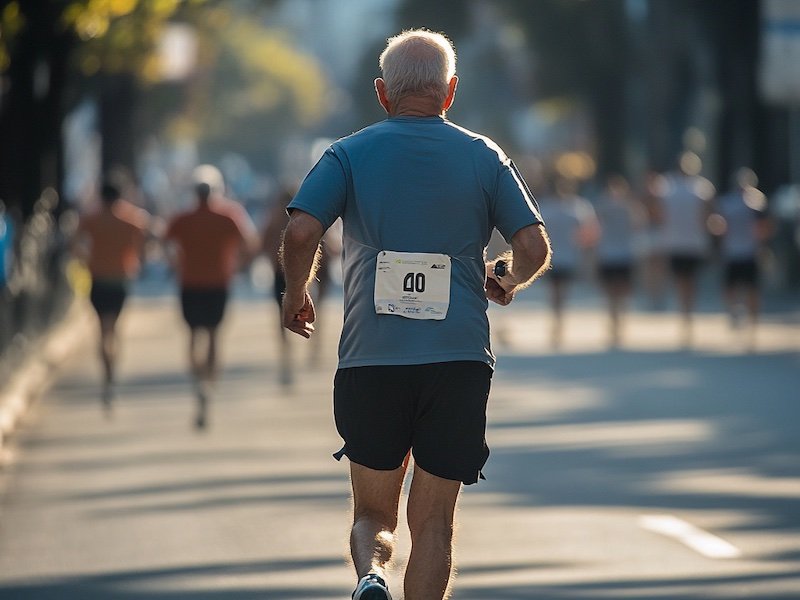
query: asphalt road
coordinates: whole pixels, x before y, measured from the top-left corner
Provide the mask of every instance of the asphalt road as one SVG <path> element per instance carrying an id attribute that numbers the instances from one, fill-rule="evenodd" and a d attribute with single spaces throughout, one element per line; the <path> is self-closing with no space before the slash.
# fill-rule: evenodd
<path id="1" fill-rule="evenodd" d="M 499 358 L 490 407 L 488 480 L 464 490 L 461 501 L 454 600 L 550 600 L 751 598 L 761 600 L 800 598 L 800 324 L 797 313 L 770 314 L 760 328 L 755 353 L 721 316 L 708 311 L 698 317 L 694 346 L 682 349 L 673 314 L 635 312 L 621 348 L 606 349 L 604 316 L 592 306 L 569 314 L 563 347 L 555 353 L 547 346 L 548 316 L 534 300 L 492 313 Z M 192 429 L 193 401 L 185 370 L 185 336 L 174 299 L 134 298 L 124 316 L 119 392 L 112 418 L 105 418 L 99 403 L 99 371 L 90 330 L 63 368 L 55 385 L 35 404 L 13 446 L 14 460 L 2 472 L 0 514 L 0 599 L 274 600 L 348 598 L 355 578 L 346 561 L 349 502 L 347 468 L 329 457 L 340 446 L 331 419 L 330 396 L 340 315 L 336 300 L 325 305 L 320 324 L 320 359 L 314 363 L 310 344 L 292 339 L 295 362 L 302 366 L 291 389 L 281 385 L 278 372 L 277 315 L 268 303 L 242 299 L 233 304 L 224 334 L 224 372 L 215 395 L 209 431 Z M 409 545 L 401 530 L 396 572 L 402 572 Z M 399 577 L 390 580 L 396 600 L 401 597 Z"/>

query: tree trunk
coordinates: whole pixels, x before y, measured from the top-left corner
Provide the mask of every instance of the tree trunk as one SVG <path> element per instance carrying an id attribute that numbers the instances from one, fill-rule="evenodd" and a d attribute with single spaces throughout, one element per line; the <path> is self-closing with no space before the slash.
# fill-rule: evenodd
<path id="1" fill-rule="evenodd" d="M 20 3 L 26 24 L 15 41 L 8 74 L 8 87 L 0 105 L 0 121 L 3 133 L 0 160 L 0 197 L 12 207 L 19 208 L 25 218 L 29 216 L 44 187 L 51 187 L 60 193 L 63 176 L 61 161 L 61 124 L 63 120 L 63 92 L 69 52 L 73 41 L 70 33 L 60 29 L 60 4 L 48 2 Z"/>

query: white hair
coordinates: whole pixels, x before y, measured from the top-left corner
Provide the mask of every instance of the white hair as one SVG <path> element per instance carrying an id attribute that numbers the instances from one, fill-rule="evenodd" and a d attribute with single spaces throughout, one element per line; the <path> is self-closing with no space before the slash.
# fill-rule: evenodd
<path id="1" fill-rule="evenodd" d="M 449 82 L 455 74 L 456 60 L 455 50 L 450 40 L 440 33 L 436 33 L 423 29 L 405 31 L 389 39 L 386 48 L 381 54 L 379 62 L 386 88 L 386 94 L 389 100 L 395 102 L 406 95 L 431 97 L 442 104 L 447 97 Z"/>
<path id="2" fill-rule="evenodd" d="M 224 194 L 224 182 L 223 175 L 217 167 L 209 164 L 204 164 L 196 167 L 192 173 L 192 180 L 194 185 L 202 183 L 208 184 L 212 193 L 220 194 Z"/>

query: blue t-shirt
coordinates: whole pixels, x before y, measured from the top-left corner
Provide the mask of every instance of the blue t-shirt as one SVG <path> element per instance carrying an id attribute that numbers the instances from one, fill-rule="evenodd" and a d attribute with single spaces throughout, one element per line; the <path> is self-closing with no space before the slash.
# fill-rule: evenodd
<path id="1" fill-rule="evenodd" d="M 339 368 L 375 365 L 402 365 L 471 360 L 494 364 L 486 312 L 484 251 L 495 226 L 508 242 L 523 227 L 542 222 L 534 199 L 512 162 L 494 142 L 439 117 L 397 117 L 386 119 L 332 144 L 306 178 L 287 210 L 299 209 L 317 218 L 327 230 L 339 216 L 343 221 L 344 322 L 339 349 Z M 415 320 L 396 315 L 376 314 L 374 299 L 376 256 L 381 251 L 440 253 L 451 256 L 452 266 L 449 309 L 445 320 Z"/>

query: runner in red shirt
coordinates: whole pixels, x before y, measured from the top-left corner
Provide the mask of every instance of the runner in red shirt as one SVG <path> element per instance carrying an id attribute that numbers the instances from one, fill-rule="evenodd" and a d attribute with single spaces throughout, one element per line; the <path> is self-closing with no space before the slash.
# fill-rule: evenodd
<path id="1" fill-rule="evenodd" d="M 128 293 L 130 281 L 138 275 L 141 265 L 140 258 L 147 235 L 150 218 L 148 213 L 121 198 L 118 188 L 110 183 L 105 183 L 101 190 L 101 204 L 99 208 L 81 217 L 73 245 L 74 254 L 85 262 L 92 278 L 90 300 L 98 316 L 100 327 L 99 349 L 104 371 L 102 401 L 106 411 L 111 409 L 118 342 L 117 322 Z"/>
<path id="2" fill-rule="evenodd" d="M 217 376 L 217 330 L 224 316 L 231 281 L 240 265 L 250 260 L 258 249 L 258 239 L 254 225 L 242 206 L 227 199 L 221 193 L 221 174 L 214 183 L 201 182 L 196 185 L 197 206 L 175 216 L 169 224 L 165 236 L 166 241 L 174 248 L 174 256 L 180 283 L 182 312 L 190 331 L 189 346 L 189 360 L 198 402 L 198 409 L 195 424 L 199 430 L 206 426 L 210 387 Z"/>

